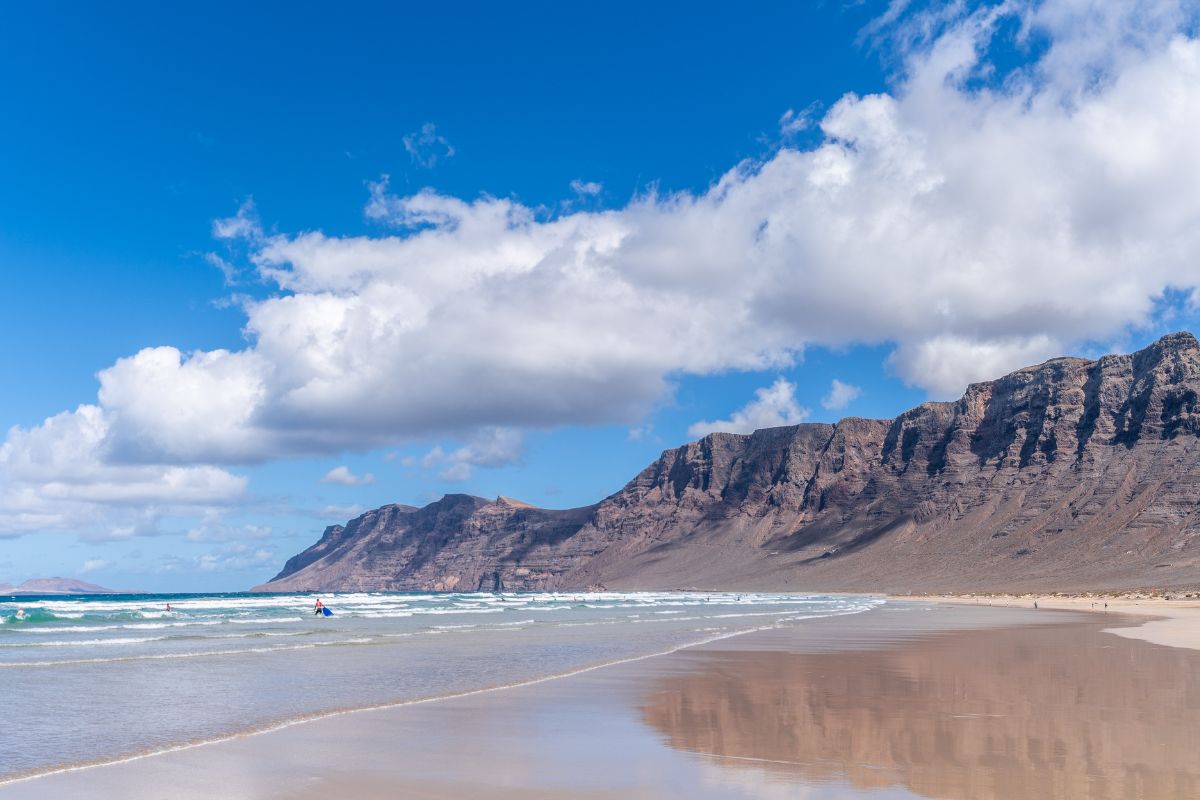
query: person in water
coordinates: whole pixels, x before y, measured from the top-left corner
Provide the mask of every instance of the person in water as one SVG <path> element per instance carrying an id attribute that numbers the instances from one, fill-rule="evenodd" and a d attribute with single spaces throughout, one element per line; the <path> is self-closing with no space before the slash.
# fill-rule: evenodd
<path id="1" fill-rule="evenodd" d="M 173 609 L 170 603 L 166 603 L 166 612 L 171 613 Z"/>
<path id="2" fill-rule="evenodd" d="M 318 598 L 315 603 L 314 610 L 315 615 L 322 615 L 324 607 L 322 601 Z"/>
<path id="3" fill-rule="evenodd" d="M 26 618 L 26 614 L 23 608 L 19 608 L 16 613 L 16 620 L 22 620 Z"/>

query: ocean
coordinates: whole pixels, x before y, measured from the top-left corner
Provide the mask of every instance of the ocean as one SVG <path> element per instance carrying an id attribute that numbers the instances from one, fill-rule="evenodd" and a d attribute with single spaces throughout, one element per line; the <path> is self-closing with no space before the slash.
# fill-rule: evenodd
<path id="1" fill-rule="evenodd" d="M 313 615 L 315 596 L 304 594 L 209 594 L 0 597 L 0 678 L 3 682 L 5 735 L 0 740 L 0 782 L 70 767 L 123 759 L 260 731 L 341 712 L 425 700 L 531 682 L 660 653 L 753 630 L 799 624 L 810 618 L 861 612 L 884 602 L 876 598 L 755 593 L 605 593 L 512 593 L 508 594 L 354 593 L 320 595 L 333 617 Z"/>

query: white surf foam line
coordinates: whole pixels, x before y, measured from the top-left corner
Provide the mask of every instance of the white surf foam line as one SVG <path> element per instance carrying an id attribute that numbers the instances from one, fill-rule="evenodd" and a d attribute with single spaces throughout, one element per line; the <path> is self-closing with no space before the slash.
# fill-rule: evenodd
<path id="1" fill-rule="evenodd" d="M 16 648 L 25 649 L 45 647 L 70 647 L 74 646 L 87 647 L 98 645 L 110 645 L 135 644 L 166 640 L 168 636 L 158 636 L 154 637 L 121 637 L 90 639 L 41 641 L 13 643 L 0 643 L 0 648 Z"/>
<path id="2" fill-rule="evenodd" d="M 367 616 L 366 611 L 384 612 L 411 611 L 418 613 L 485 613 L 525 606 L 532 610 L 557 610 L 565 603 L 583 604 L 588 607 L 612 607 L 624 609 L 650 609 L 673 606 L 770 605 L 793 607 L 800 605 L 826 602 L 821 596 L 811 595 L 790 596 L 761 593 L 631 593 L 615 592 L 581 593 L 542 592 L 526 594 L 504 593 L 483 596 L 467 593 L 438 594 L 336 593 L 324 594 L 347 616 Z M 25 605 L 46 610 L 63 619 L 78 619 L 86 615 L 102 621 L 131 616 L 137 619 L 161 619 L 185 614 L 206 616 L 219 614 L 221 619 L 239 624 L 258 624 L 260 616 L 280 611 L 303 612 L 307 610 L 314 594 L 298 594 L 245 597 L 162 598 L 112 601 L 61 599 L 40 601 Z M 164 612 L 162 603 L 168 600 L 174 605 L 174 613 Z M 248 619 L 229 619 L 231 613 Z"/>
<path id="3" fill-rule="evenodd" d="M 224 624 L 224 619 L 163 623 L 139 623 L 96 625 L 86 625 L 18 628 L 13 631 L 25 634 L 75 633 L 82 634 L 107 630 L 151 630 L 175 627 L 211 626 Z M 265 625 L 271 620 L 263 620 Z"/>
<path id="4" fill-rule="evenodd" d="M 118 663 L 148 660 L 168 660 L 214 656 L 273 653 L 322 647 L 353 645 L 371 643 L 377 640 L 368 638 L 353 639 L 290 645 L 278 645 L 270 647 L 252 647 L 236 649 L 214 650 L 197 650 L 181 652 L 104 657 L 34 661 L 0 662 L 0 669 L 67 666 L 83 664 Z"/>
<path id="5" fill-rule="evenodd" d="M 414 614 L 427 614 L 431 615 L 450 614 L 473 614 L 500 613 L 504 612 L 504 608 L 478 608 L 474 609 L 460 608 L 434 608 L 430 609 L 418 609 L 413 611 Z M 524 610 L 530 611 L 534 609 L 527 607 Z"/>
<path id="6" fill-rule="evenodd" d="M 211 620 L 179 622 L 145 623 L 138 623 L 115 626 L 108 626 L 131 630 L 146 630 L 181 627 L 213 626 L 222 624 L 226 621 L 217 619 L 219 620 Z M 82 630 L 97 630 L 101 628 L 82 628 Z M 270 620 L 264 620 L 265 624 Z"/>
<path id="7" fill-rule="evenodd" d="M 30 628 L 16 628 L 11 632 L 25 634 L 75 633 L 87 633 L 95 631 L 111 630 L 125 628 L 124 625 L 115 624 L 113 625 L 87 625 L 65 626 Z"/>
<path id="8" fill-rule="evenodd" d="M 887 601 L 881 599 L 869 603 L 824 614 L 812 614 L 778 620 L 771 624 L 748 629 L 722 633 L 660 651 L 587 666 L 561 673 L 490 687 L 462 691 L 443 695 L 326 711 L 269 724 L 257 728 L 125 756 L 60 767 L 0 779 L 0 787 L 61 774 L 130 763 L 145 759 L 274 732 L 300 725 L 354 713 L 374 712 L 433 703 L 536 685 L 592 672 L 597 670 L 669 655 L 692 647 L 696 647 L 734 637 L 779 628 L 783 623 L 857 614 L 885 605 Z"/>

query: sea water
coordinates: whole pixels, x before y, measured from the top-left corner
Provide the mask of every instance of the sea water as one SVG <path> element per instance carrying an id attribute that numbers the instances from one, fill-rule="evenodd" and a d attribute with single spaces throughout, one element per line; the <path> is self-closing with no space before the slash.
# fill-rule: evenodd
<path id="1" fill-rule="evenodd" d="M 3 683 L 4 736 L 0 737 L 0 781 L 75 765 L 97 763 L 249 733 L 328 714 L 509 686 L 662 652 L 755 629 L 800 624 L 805 619 L 864 611 L 883 601 L 869 598 L 751 593 L 604 593 L 351 593 L 320 595 L 333 617 L 314 615 L 315 596 L 304 594 L 115 595 L 68 597 L 0 597 L 0 679 Z"/>

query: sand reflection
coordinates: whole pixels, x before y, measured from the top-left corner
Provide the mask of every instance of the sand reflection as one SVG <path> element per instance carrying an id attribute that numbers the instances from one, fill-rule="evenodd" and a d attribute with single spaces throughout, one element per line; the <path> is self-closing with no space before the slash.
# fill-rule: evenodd
<path id="1" fill-rule="evenodd" d="M 712 653 L 692 671 L 661 678 L 651 687 L 642 710 L 642 719 L 676 749 L 711 755 L 727 769 L 764 769 L 798 782 L 846 781 L 862 789 L 899 786 L 929 798 L 1200 798 L 1200 652 L 1161 647 L 1101 633 L 1102 624 L 1088 623 L 949 634 L 874 651 L 798 654 L 780 652 Z"/>

